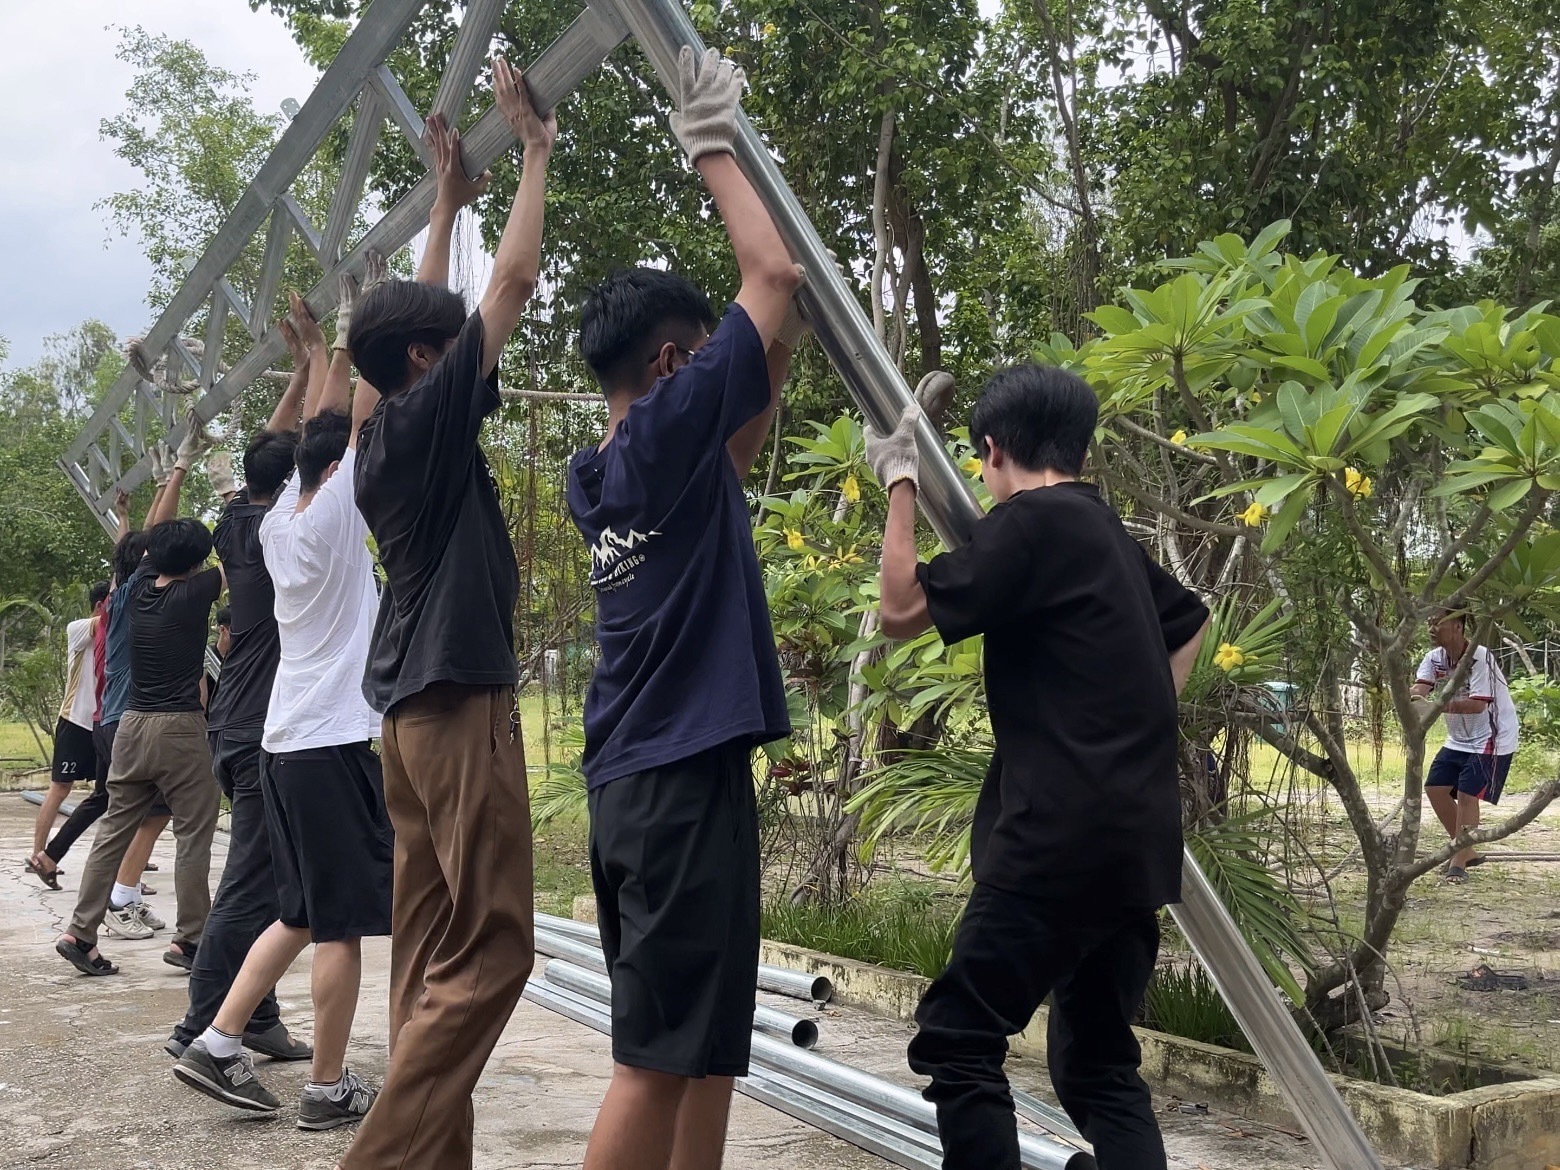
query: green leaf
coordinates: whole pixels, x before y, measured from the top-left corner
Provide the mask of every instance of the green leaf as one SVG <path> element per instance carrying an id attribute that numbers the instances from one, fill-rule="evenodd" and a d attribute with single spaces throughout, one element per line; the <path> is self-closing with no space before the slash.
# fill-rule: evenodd
<path id="1" fill-rule="evenodd" d="M 1262 554 L 1269 554 L 1281 546 L 1303 514 L 1309 500 L 1309 493 L 1297 491 L 1290 495 L 1282 508 L 1274 516 L 1269 523 L 1260 548 Z"/>
<path id="2" fill-rule="evenodd" d="M 1490 508 L 1497 513 L 1509 508 L 1525 498 L 1534 486 L 1533 480 L 1520 479 L 1495 490 L 1490 494 L 1489 501 Z"/>

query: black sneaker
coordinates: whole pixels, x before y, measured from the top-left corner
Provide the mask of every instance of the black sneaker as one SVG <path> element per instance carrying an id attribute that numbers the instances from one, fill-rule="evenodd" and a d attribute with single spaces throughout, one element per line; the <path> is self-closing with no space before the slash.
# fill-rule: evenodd
<path id="1" fill-rule="evenodd" d="M 293 1038 L 284 1024 L 279 1022 L 264 1032 L 258 1033 L 245 1032 L 242 1040 L 244 1047 L 255 1053 L 277 1061 L 289 1062 L 311 1060 L 313 1056 L 312 1045 Z"/>
<path id="2" fill-rule="evenodd" d="M 377 1091 L 349 1070 L 343 1070 L 343 1094 L 338 1098 L 332 1097 L 323 1089 L 308 1085 L 301 1091 L 297 1124 L 299 1129 L 321 1131 L 359 1122 L 368 1112 L 377 1097 Z"/>
<path id="3" fill-rule="evenodd" d="M 205 1095 L 237 1108 L 254 1112 L 275 1113 L 281 1102 L 259 1082 L 255 1075 L 252 1059 L 247 1052 L 240 1052 L 237 1056 L 220 1059 L 213 1056 L 199 1038 L 189 1046 L 173 1067 L 174 1077 Z"/>

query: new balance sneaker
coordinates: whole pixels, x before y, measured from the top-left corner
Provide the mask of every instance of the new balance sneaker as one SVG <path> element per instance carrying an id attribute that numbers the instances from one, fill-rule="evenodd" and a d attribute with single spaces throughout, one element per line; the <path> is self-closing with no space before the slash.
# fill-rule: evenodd
<path id="1" fill-rule="evenodd" d="M 135 904 L 137 908 L 140 920 L 154 933 L 166 929 L 166 922 L 151 909 L 150 904 L 143 901 Z"/>
<path id="2" fill-rule="evenodd" d="M 359 1122 L 368 1112 L 377 1097 L 377 1091 L 347 1068 L 344 1072 L 339 1096 L 333 1096 L 324 1088 L 308 1085 L 301 1091 L 297 1124 L 299 1129 L 321 1131 Z"/>
<path id="3" fill-rule="evenodd" d="M 132 941 L 143 940 L 153 937 L 153 930 L 141 917 L 140 903 L 131 903 L 122 908 L 109 907 L 104 920 L 104 926 L 107 932 L 119 938 Z"/>
<path id="4" fill-rule="evenodd" d="M 172 1068 L 177 1079 L 204 1094 L 233 1107 L 253 1112 L 274 1113 L 281 1103 L 256 1077 L 252 1060 L 247 1052 L 242 1051 L 236 1056 L 225 1058 L 213 1057 L 201 1039 L 195 1039 Z"/>

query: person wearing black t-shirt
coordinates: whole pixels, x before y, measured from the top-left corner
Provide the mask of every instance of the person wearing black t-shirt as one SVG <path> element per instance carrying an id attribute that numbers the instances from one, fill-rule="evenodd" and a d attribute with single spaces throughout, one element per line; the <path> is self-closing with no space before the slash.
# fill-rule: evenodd
<path id="1" fill-rule="evenodd" d="M 213 534 L 213 545 L 226 577 L 229 599 L 229 648 L 222 662 L 220 682 L 210 699 L 207 731 L 214 775 L 230 803 L 228 854 L 199 951 L 171 948 L 167 960 L 190 971 L 186 1014 L 164 1045 L 175 1060 L 211 1023 L 233 984 L 254 941 L 278 917 L 279 905 L 260 779 L 261 736 L 280 653 L 274 591 L 260 548 L 259 528 L 292 468 L 310 362 L 325 363 L 322 334 L 314 350 L 302 341 L 299 323 L 287 317 L 278 324 L 294 360 L 290 380 L 265 427 L 248 442 L 243 456 L 244 488 L 236 488 L 227 459 L 206 465 L 212 488 L 225 504 Z M 245 1046 L 278 1061 L 309 1060 L 313 1049 L 289 1035 L 272 988 L 261 1000 L 244 1030 Z"/>
<path id="2" fill-rule="evenodd" d="M 1182 844 L 1177 776 L 1177 699 L 1207 628 L 1208 609 L 1148 556 L 1093 487 L 1078 480 L 1097 419 L 1096 395 L 1080 378 L 1058 369 L 1024 365 L 994 375 L 973 411 L 970 428 L 995 505 L 961 548 L 918 564 L 915 540 L 919 408 L 910 409 L 890 436 L 868 435 L 868 459 L 890 496 L 882 556 L 881 625 L 886 636 L 907 639 L 935 626 L 947 645 L 985 634 L 985 682 L 996 749 L 974 813 L 970 847 L 974 889 L 959 925 L 949 965 L 917 1009 L 909 1063 L 932 1081 L 925 1095 L 936 1107 L 946 1170 L 1018 1170 L 1020 1162 L 1012 1100 L 1003 1070 L 1008 1036 L 1022 1031 L 1043 999 L 1052 995 L 1047 1054 L 1053 1088 L 1105 1170 L 1161 1170 L 1167 1163 L 1131 1028 L 1157 957 L 1159 908 L 1179 900 Z"/>
<path id="3" fill-rule="evenodd" d="M 612 994 L 613 1077 L 585 1152 L 585 1170 L 713 1168 L 721 1161 L 734 1078 L 748 1074 L 759 946 L 759 838 L 752 765 L 754 748 L 790 734 L 783 684 L 743 484 L 769 432 L 802 326 L 792 298 L 801 278 L 770 216 L 732 155 L 743 74 L 712 51 L 699 64 L 685 48 L 680 62 L 681 96 L 671 126 L 717 205 L 736 256 L 741 288 L 717 325 L 708 297 L 679 275 L 644 267 L 617 274 L 595 290 L 582 311 L 580 349 L 608 400 L 607 435 L 571 458 L 566 502 L 590 551 L 600 656 L 584 706 L 591 874 Z"/>
<path id="4" fill-rule="evenodd" d="M 539 278 L 546 170 L 557 128 L 552 116 L 535 110 L 521 77 L 501 57 L 493 60 L 495 103 L 524 150 L 518 187 L 478 312 L 468 315 L 461 295 L 431 284 L 396 279 L 377 284 L 355 305 L 346 344 L 361 376 L 383 396 L 359 430 L 353 473 L 355 501 L 377 544 L 385 579 L 363 679 L 363 696 L 381 716 L 383 795 L 394 833 L 389 1074 L 340 1167 L 355 1170 L 400 1166 L 462 1170 L 475 1157 L 471 1094 L 522 993 L 534 961 L 531 838 L 526 774 L 514 695 L 517 678 L 513 623 L 520 579 L 509 531 L 480 441 L 483 421 L 502 406 L 496 367 Z"/>
<path id="5" fill-rule="evenodd" d="M 199 521 L 187 518 L 162 522 L 147 533 L 147 556 L 152 568 L 128 599 L 131 678 L 127 707 L 117 731 L 107 783 L 110 799 L 82 875 L 77 905 L 68 929 L 56 942 L 56 951 L 87 975 L 113 975 L 118 969 L 96 949 L 97 930 L 107 910 L 117 868 L 147 811 L 160 794 L 170 807 L 176 846 L 177 943 L 192 950 L 198 945 L 210 906 L 210 851 L 219 805 L 219 791 L 212 774 L 198 687 L 211 611 L 223 587 L 221 569 L 200 569 L 211 553 L 211 534 Z"/>

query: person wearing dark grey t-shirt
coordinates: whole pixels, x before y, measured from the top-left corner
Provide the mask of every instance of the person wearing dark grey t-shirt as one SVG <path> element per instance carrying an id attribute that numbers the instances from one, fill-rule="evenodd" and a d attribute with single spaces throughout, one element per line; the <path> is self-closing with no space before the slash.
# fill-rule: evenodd
<path id="1" fill-rule="evenodd" d="M 512 620 L 520 585 L 513 545 L 480 440 L 484 420 L 499 409 L 498 362 L 539 279 L 546 170 L 557 129 L 551 114 L 534 109 L 524 83 L 502 58 L 493 59 L 495 105 L 524 151 L 514 203 L 494 255 L 491 277 L 475 314 L 453 291 L 414 280 L 378 283 L 355 305 L 347 345 L 361 376 L 383 396 L 359 430 L 353 473 L 355 503 L 376 542 L 385 579 L 363 679 L 363 696 L 381 716 L 383 793 L 395 838 L 391 944 L 390 1065 L 380 1094 L 339 1166 L 344 1170 L 400 1166 L 463 1170 L 475 1158 L 471 1093 L 523 991 L 534 960 L 529 802 L 514 691 L 518 676 Z"/>
<path id="2" fill-rule="evenodd" d="M 1053 1088 L 1105 1170 L 1164 1170 L 1166 1158 L 1131 1027 L 1158 955 L 1158 909 L 1179 900 L 1182 846 L 1177 768 L 1177 696 L 1196 658 L 1209 619 L 1206 606 L 1151 559 L 1092 485 L 1078 481 L 1099 413 L 1094 391 L 1072 373 L 1030 364 L 993 375 L 973 412 L 970 429 L 994 503 L 963 546 L 920 565 L 915 545 L 919 408 L 912 407 L 889 436 L 868 435 L 867 458 L 890 497 L 882 555 L 881 626 L 890 638 L 911 638 L 934 626 L 948 645 L 983 634 L 987 699 L 996 749 L 974 813 L 970 853 L 975 886 L 957 931 L 949 966 L 927 992 L 916 1013 L 919 1030 L 910 1047 L 911 1068 L 932 1078 L 925 1095 L 936 1106 L 945 1170 L 1020 1170 L 1014 1109 L 1003 1067 L 1008 1036 L 1023 1031 L 1042 1000 L 1052 996 L 1047 1057 Z"/>

